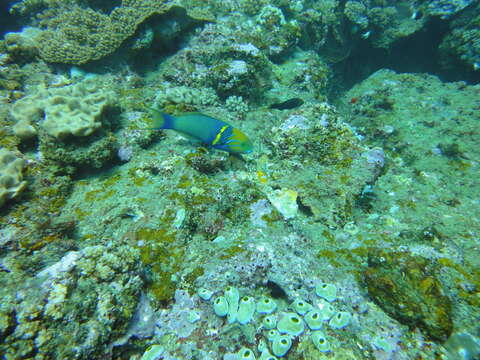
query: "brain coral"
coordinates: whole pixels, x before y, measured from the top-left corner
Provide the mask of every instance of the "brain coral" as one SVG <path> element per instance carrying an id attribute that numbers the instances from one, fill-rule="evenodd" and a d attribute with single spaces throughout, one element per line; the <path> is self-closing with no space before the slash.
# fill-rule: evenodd
<path id="1" fill-rule="evenodd" d="M 22 159 L 18 158 L 11 152 L 3 148 L 0 148 L 0 207 L 3 206 L 6 201 L 15 197 L 25 188 L 26 182 L 22 180 L 22 173 L 24 162 Z"/>
<path id="2" fill-rule="evenodd" d="M 152 15 L 166 13 L 175 3 L 168 0 L 123 0 L 120 5 L 116 7 L 108 14 L 75 5 L 49 9 L 38 16 L 42 19 L 40 25 L 46 28 L 37 38 L 40 55 L 45 61 L 58 63 L 81 64 L 100 59 L 116 50 L 122 43 L 126 39 L 134 34 L 138 25 Z M 208 15 L 197 8 L 187 10 L 188 15 L 198 20 L 210 20 Z"/>
<path id="3" fill-rule="evenodd" d="M 101 86 L 100 82 L 93 79 L 85 80 L 79 83 L 59 88 L 41 89 L 35 94 L 26 96 L 15 103 L 11 110 L 11 114 L 17 121 L 13 128 L 14 133 L 21 138 L 27 138 L 35 135 L 36 131 L 32 125 L 36 123 L 49 134 L 57 138 L 64 138 L 70 135 L 79 136 L 87 136 L 93 133 L 95 129 L 101 126 L 100 118 L 104 109 L 113 102 L 113 95 L 111 91 Z"/>

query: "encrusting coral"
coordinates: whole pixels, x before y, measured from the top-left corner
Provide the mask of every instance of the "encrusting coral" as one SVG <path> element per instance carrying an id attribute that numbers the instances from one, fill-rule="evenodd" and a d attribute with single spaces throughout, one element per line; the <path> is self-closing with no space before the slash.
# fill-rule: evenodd
<path id="1" fill-rule="evenodd" d="M 50 135 L 59 138 L 64 138 L 70 135 L 77 136 L 88 136 L 101 126 L 100 118 L 106 106 L 112 103 L 113 99 L 112 92 L 101 87 L 99 83 L 93 79 L 88 79 L 76 84 L 60 88 L 40 89 L 36 94 L 27 96 L 17 101 L 12 108 L 11 114 L 18 121 L 13 127 L 13 133 L 23 139 L 36 136 L 36 130 L 32 125 L 37 124 Z"/>
<path id="2" fill-rule="evenodd" d="M 9 199 L 13 198 L 20 194 L 26 186 L 26 182 L 22 180 L 22 172 L 24 164 L 24 160 L 18 158 L 11 152 L 3 148 L 0 148 L 0 207 Z"/>

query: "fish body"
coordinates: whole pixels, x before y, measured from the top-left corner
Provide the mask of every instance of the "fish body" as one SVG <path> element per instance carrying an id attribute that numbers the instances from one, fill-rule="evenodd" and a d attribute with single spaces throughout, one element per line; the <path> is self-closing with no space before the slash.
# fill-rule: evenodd
<path id="1" fill-rule="evenodd" d="M 238 129 L 225 122 L 200 113 L 187 113 L 177 116 L 173 116 L 151 108 L 154 122 L 154 129 L 172 129 L 197 140 L 205 144 L 210 147 L 236 154 L 244 154 L 252 152 L 253 146 L 251 142 L 245 134 Z"/>

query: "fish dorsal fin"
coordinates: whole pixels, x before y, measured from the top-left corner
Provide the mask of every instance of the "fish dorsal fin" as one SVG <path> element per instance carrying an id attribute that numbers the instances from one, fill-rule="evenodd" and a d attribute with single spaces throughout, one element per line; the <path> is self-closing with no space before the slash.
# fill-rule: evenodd
<path id="1" fill-rule="evenodd" d="M 199 116 L 212 117 L 210 116 L 200 112 L 187 112 L 185 113 L 181 113 L 178 115 L 176 116 Z"/>

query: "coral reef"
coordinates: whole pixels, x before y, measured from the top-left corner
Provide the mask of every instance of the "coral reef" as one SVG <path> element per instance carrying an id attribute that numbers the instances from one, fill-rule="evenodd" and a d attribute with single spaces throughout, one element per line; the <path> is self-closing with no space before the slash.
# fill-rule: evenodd
<path id="1" fill-rule="evenodd" d="M 408 2 L 398 2 L 392 6 L 374 7 L 370 8 L 368 13 L 370 24 L 367 31 L 361 34 L 362 38 L 369 39 L 375 47 L 389 48 L 394 43 L 399 40 L 407 37 L 422 29 L 425 24 L 425 18 L 416 19 L 413 15 Z"/>
<path id="2" fill-rule="evenodd" d="M 389 171 L 376 183 L 376 191 L 372 204 L 376 210 L 381 213 L 392 211 L 395 219 L 390 230 L 401 233 L 403 228 L 420 234 L 427 229 L 434 232 L 438 231 L 436 237 L 449 237 L 458 232 L 469 231 L 468 221 L 464 216 L 465 207 L 476 206 L 466 199 L 477 191 L 472 170 L 472 159 L 477 158 L 476 134 L 471 134 L 475 119 L 475 99 L 478 94 L 477 86 L 464 88 L 463 82 L 442 84 L 439 79 L 432 76 L 417 76 L 409 74 L 396 74 L 391 71 L 383 70 L 374 74 L 362 85 L 352 89 L 345 99 L 358 98 L 356 103 L 347 105 L 352 115 L 352 123 L 360 134 L 366 135 L 371 143 L 382 147 L 392 161 L 388 167 Z M 429 193 L 427 189 L 441 183 L 450 184 L 445 191 L 437 192 L 434 199 L 421 195 Z M 454 185 L 449 179 L 453 171 L 462 179 L 462 186 Z M 451 204 L 452 196 L 456 199 L 465 199 L 462 203 Z M 394 184 L 396 196 L 392 197 L 388 194 Z M 413 80 L 418 86 L 412 89 L 407 84 Z M 447 212 L 449 216 L 450 221 L 441 220 Z M 462 145 L 458 145 L 458 138 L 463 138 Z M 420 104 L 413 99 L 423 98 Z M 410 164 L 411 168 L 403 168 L 404 164 Z M 405 120 L 421 118 L 422 121 Z M 419 217 L 413 215 L 422 213 Z"/>
<path id="3" fill-rule="evenodd" d="M 242 0 L 240 4 L 242 10 L 245 14 L 250 15 L 257 15 L 262 8 L 266 3 L 266 1 L 262 0 L 261 1 L 253 0 Z"/>
<path id="4" fill-rule="evenodd" d="M 179 87 L 177 91 L 181 91 L 181 86 L 193 88 L 198 90 L 189 90 L 206 93 L 194 100 L 198 104 L 205 95 L 210 103 L 216 97 L 209 95 L 209 89 L 213 88 L 220 99 L 224 100 L 230 96 L 241 96 L 246 100 L 258 100 L 269 86 L 269 75 L 271 71 L 271 64 L 266 57 L 258 48 L 248 41 L 242 42 L 234 41 L 235 28 L 236 24 L 232 24 L 220 26 L 213 24 L 207 24 L 189 47 L 180 51 L 168 59 L 160 79 L 155 79 L 156 84 L 168 82 L 168 87 Z"/>
<path id="5" fill-rule="evenodd" d="M 461 11 L 474 2 L 471 0 L 456 0 L 452 1 L 446 0 L 432 0 L 427 2 L 427 8 L 429 13 L 434 16 L 441 16 L 444 20 L 452 16 Z"/>
<path id="6" fill-rule="evenodd" d="M 155 106 L 158 108 L 168 110 L 172 108 L 172 106 L 191 106 L 195 107 L 198 106 L 217 105 L 219 100 L 214 90 L 210 88 L 198 89 L 185 86 L 176 86 L 174 87 L 167 87 L 163 90 L 159 91 L 155 101 Z"/>
<path id="7" fill-rule="evenodd" d="M 256 46 L 263 50 L 263 52 L 273 59 L 279 58 L 298 44 L 301 34 L 301 27 L 297 20 L 286 20 L 281 9 L 271 5 L 265 5 L 260 11 L 255 20 L 255 24 L 250 35 L 251 42 Z"/>
<path id="8" fill-rule="evenodd" d="M 14 2 L 9 13 L 19 27 L 5 30 L 0 45 L 0 281 L 0 352 L 6 360 L 63 358 L 74 359 L 236 360 L 241 359 L 436 359 L 478 356 L 478 325 L 472 320 L 478 315 L 480 280 L 478 248 L 480 189 L 478 185 L 478 86 L 462 81 L 447 83 L 429 74 L 400 73 L 379 67 L 388 64 L 416 71 L 433 63 L 475 75 L 478 65 L 478 4 L 472 1 L 300 0 L 183 0 L 163 1 L 141 0 L 26 0 Z M 152 106 L 175 117 L 184 112 L 199 112 L 225 121 L 242 130 L 254 144 L 249 154 L 219 152 L 209 144 L 194 142 L 176 132 L 154 129 L 149 110 Z M 440 45 L 438 56 L 427 60 L 408 48 L 414 67 L 391 57 L 426 38 Z M 450 71 L 447 75 L 460 79 L 464 74 Z M 350 89 L 344 88 L 358 79 L 363 79 Z"/>
<path id="9" fill-rule="evenodd" d="M 480 20 L 480 7 L 476 7 L 470 11 L 466 11 L 455 19 L 450 24 L 450 30 L 442 40 L 439 48 L 443 65 L 448 68 L 453 68 L 458 62 L 470 70 L 477 71 L 480 69 L 480 32 L 479 28 Z"/>
<path id="10" fill-rule="evenodd" d="M 367 7 L 362 2 L 352 1 L 348 1 L 345 5 L 345 16 L 351 21 L 359 26 L 363 30 L 367 29 L 369 22 L 367 11 Z"/>
<path id="11" fill-rule="evenodd" d="M 100 168 L 115 157 L 120 145 L 118 140 L 111 132 L 120 124 L 119 113 L 121 104 L 115 100 L 115 94 L 113 84 L 115 79 L 109 76 L 97 76 L 75 79 L 52 76 L 47 88 L 44 80 L 27 88 L 25 96 L 14 102 L 10 109 L 11 118 L 16 122 L 10 126 L 11 130 L 9 134 L 24 144 L 30 144 L 34 141 L 38 141 L 38 149 L 37 160 L 46 161 L 57 166 L 64 167 L 66 173 L 71 173 L 80 168 Z M 152 137 L 146 130 L 142 136 L 137 136 L 135 141 L 131 141 L 131 145 L 135 144 Z M 60 81 L 57 87 L 54 81 Z"/>
<path id="12" fill-rule="evenodd" d="M 99 169 L 116 158 L 120 145 L 116 137 L 108 131 L 105 130 L 84 140 L 66 142 L 47 135 L 41 135 L 39 141 L 39 150 L 43 160 L 48 163 L 61 168 L 64 174 L 72 174 L 81 169 Z"/>

